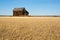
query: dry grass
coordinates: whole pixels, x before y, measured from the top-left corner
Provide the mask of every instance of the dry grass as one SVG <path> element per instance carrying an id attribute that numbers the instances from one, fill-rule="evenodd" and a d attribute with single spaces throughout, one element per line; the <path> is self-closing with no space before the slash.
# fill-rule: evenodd
<path id="1" fill-rule="evenodd" d="M 60 17 L 0 17 L 0 40 L 60 40 Z"/>

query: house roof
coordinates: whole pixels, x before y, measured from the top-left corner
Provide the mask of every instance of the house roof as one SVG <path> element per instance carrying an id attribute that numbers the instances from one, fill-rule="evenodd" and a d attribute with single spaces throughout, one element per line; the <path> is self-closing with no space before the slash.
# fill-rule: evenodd
<path id="1" fill-rule="evenodd" d="M 25 8 L 14 8 L 13 11 L 20 11 L 25 10 Z"/>

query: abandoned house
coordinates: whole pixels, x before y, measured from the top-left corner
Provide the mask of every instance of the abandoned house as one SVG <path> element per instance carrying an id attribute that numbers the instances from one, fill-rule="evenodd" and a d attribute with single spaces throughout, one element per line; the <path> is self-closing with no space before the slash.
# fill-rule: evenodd
<path id="1" fill-rule="evenodd" d="M 28 16 L 29 12 L 24 8 L 14 8 L 13 11 L 13 16 Z"/>

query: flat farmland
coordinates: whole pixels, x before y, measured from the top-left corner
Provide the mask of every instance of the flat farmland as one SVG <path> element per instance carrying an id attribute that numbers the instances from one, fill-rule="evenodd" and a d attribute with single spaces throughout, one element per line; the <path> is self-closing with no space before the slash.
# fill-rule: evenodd
<path id="1" fill-rule="evenodd" d="M 60 40 L 60 17 L 0 17 L 0 40 Z"/>

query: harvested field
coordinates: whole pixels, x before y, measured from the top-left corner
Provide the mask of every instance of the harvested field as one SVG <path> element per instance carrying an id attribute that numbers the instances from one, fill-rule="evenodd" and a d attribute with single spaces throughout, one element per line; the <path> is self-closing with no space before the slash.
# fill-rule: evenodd
<path id="1" fill-rule="evenodd" d="M 60 40 L 60 17 L 0 17 L 0 40 Z"/>

